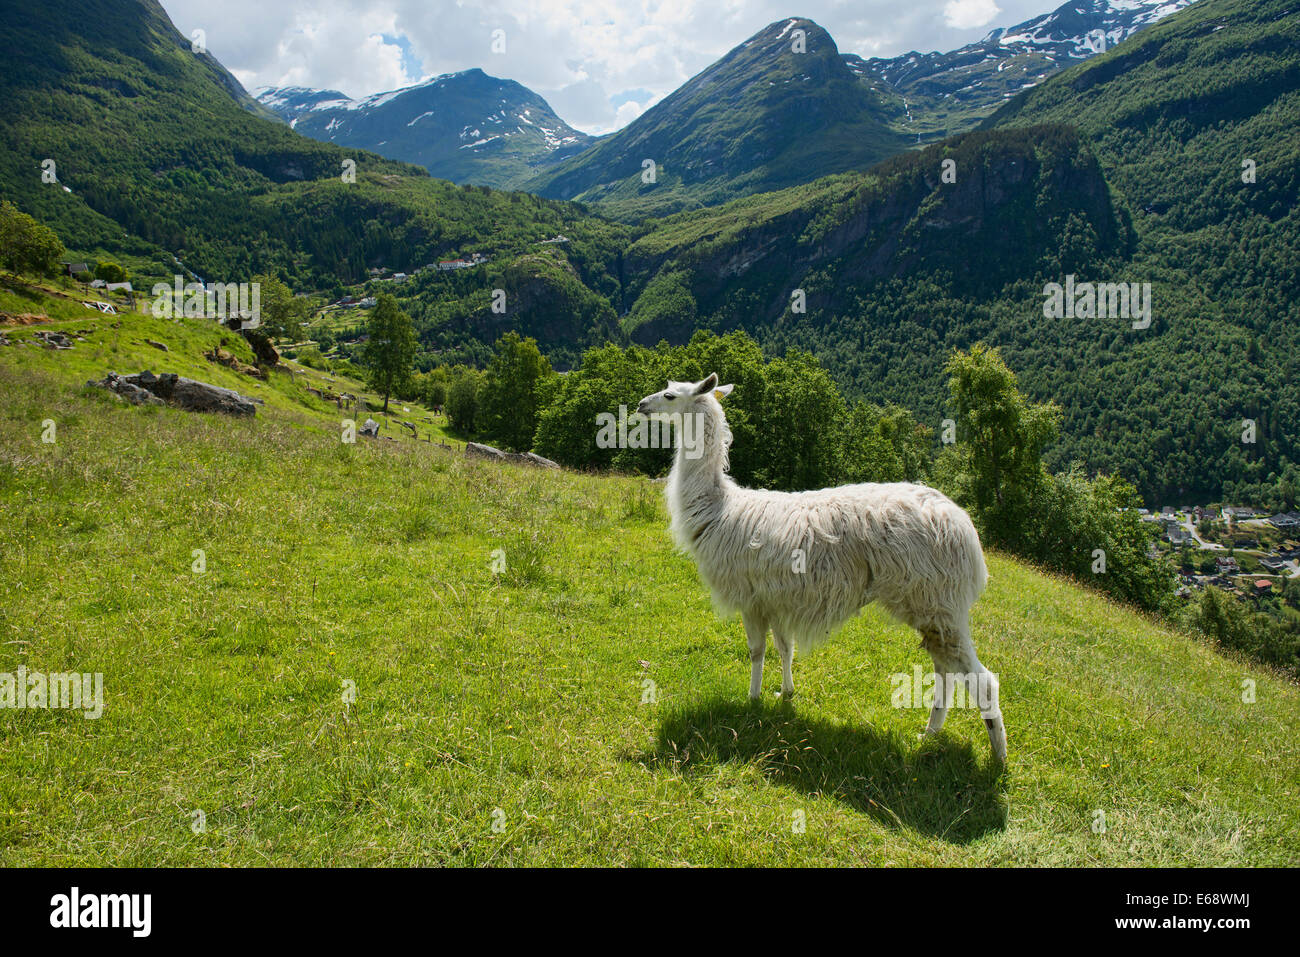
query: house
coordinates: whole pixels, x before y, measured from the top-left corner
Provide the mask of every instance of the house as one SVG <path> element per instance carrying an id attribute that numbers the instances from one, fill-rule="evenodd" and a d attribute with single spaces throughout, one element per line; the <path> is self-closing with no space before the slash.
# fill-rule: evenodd
<path id="1" fill-rule="evenodd" d="M 132 285 L 128 280 L 127 282 L 109 283 L 106 285 L 107 291 L 118 291 L 133 292 Z"/>
<path id="2" fill-rule="evenodd" d="M 1235 557 L 1228 556 L 1226 557 L 1219 557 L 1215 559 L 1217 569 L 1220 575 L 1224 575 L 1235 574 L 1239 572 L 1239 567 Z"/>
<path id="3" fill-rule="evenodd" d="M 374 307 L 377 303 L 376 297 L 367 297 L 360 300 L 357 304 L 359 307 L 366 308 Z"/>
<path id="4" fill-rule="evenodd" d="M 66 274 L 81 281 L 88 281 L 93 274 L 88 264 L 84 263 L 64 263 Z"/>
<path id="5" fill-rule="evenodd" d="M 106 281 L 101 279 L 95 279 L 89 283 L 91 288 L 103 288 L 107 286 Z"/>
<path id="6" fill-rule="evenodd" d="M 392 274 L 391 281 L 398 283 L 405 282 L 408 278 L 408 274 L 401 272 Z"/>
<path id="7" fill-rule="evenodd" d="M 1273 583 L 1269 580 L 1265 579 L 1260 579 L 1253 582 L 1255 595 L 1263 595 L 1269 593 L 1272 588 Z"/>
<path id="8" fill-rule="evenodd" d="M 463 259 L 455 259 L 457 260 L 438 261 L 437 268 L 442 271 L 448 271 L 472 267 L 473 263 Z"/>
<path id="9" fill-rule="evenodd" d="M 1268 519 L 1269 523 L 1279 530 L 1291 530 L 1300 529 L 1300 511 L 1293 511 L 1286 513 L 1282 513 L 1273 516 Z"/>

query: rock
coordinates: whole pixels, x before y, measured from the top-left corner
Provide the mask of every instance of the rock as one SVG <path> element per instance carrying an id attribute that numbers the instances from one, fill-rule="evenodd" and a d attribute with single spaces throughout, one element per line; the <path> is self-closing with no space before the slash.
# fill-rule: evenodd
<path id="1" fill-rule="evenodd" d="M 168 346 L 162 343 L 154 341 L 149 339 L 145 339 L 144 342 L 149 345 L 158 349 L 164 352 L 169 352 Z"/>
<path id="2" fill-rule="evenodd" d="M 34 339 L 48 348 L 53 349 L 68 350 L 73 348 L 71 340 L 66 336 L 61 333 L 43 330 L 34 333 Z"/>
<path id="3" fill-rule="evenodd" d="M 466 444 L 466 454 L 495 461 L 510 462 L 551 469 L 560 469 L 558 463 L 531 452 L 520 453 L 508 452 L 486 445 L 471 442 Z"/>
<path id="4" fill-rule="evenodd" d="M 122 376 L 112 372 L 102 381 L 88 384 L 106 387 L 138 404 L 154 404 L 140 398 L 137 393 L 124 387 L 129 386 L 147 393 L 156 399 L 189 411 L 216 412 L 239 416 L 251 416 L 257 414 L 254 401 L 231 390 L 168 373 L 156 375 L 147 370 L 138 374 Z"/>
<path id="5" fill-rule="evenodd" d="M 280 356 L 268 336 L 256 329 L 243 329 L 239 332 L 244 337 L 251 347 L 260 364 L 264 366 L 274 366 L 279 362 Z"/>
<path id="6" fill-rule="evenodd" d="M 91 380 L 86 383 L 87 387 L 98 387 L 105 388 L 133 404 L 140 405 L 164 405 L 163 401 L 148 390 L 129 382 L 114 372 L 109 372 L 105 379 L 100 381 Z"/>
<path id="7" fill-rule="evenodd" d="M 497 461 L 505 461 L 505 453 L 500 450 L 493 447 L 472 442 L 468 442 L 465 448 L 466 454 L 471 456 L 485 458 Z"/>
<path id="8" fill-rule="evenodd" d="M 523 453 L 506 453 L 508 459 L 542 468 L 553 469 L 559 469 L 560 465 L 554 461 L 531 452 Z"/>
<path id="9" fill-rule="evenodd" d="M 371 418 L 367 418 L 360 430 L 360 434 L 369 436 L 374 438 L 378 438 L 379 428 L 379 423 Z"/>
<path id="10" fill-rule="evenodd" d="M 258 367 L 244 363 L 231 353 L 215 345 L 211 351 L 204 353 L 204 357 L 210 361 L 231 369 L 237 373 L 264 380 L 267 378 L 266 374 Z"/>

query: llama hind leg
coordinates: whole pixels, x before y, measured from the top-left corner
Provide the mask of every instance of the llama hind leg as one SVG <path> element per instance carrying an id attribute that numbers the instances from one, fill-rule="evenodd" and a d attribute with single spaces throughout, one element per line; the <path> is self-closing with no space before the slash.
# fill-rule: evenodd
<path id="1" fill-rule="evenodd" d="M 794 686 L 792 677 L 793 643 L 788 636 L 774 627 L 772 631 L 773 643 L 777 650 L 781 659 L 782 669 L 782 684 L 781 693 L 784 698 L 788 700 L 794 697 Z"/>
<path id="2" fill-rule="evenodd" d="M 767 624 L 764 620 L 751 613 L 743 613 L 742 618 L 746 634 L 751 663 L 751 674 L 749 696 L 750 700 L 758 700 L 761 695 L 761 684 L 766 645 Z"/>

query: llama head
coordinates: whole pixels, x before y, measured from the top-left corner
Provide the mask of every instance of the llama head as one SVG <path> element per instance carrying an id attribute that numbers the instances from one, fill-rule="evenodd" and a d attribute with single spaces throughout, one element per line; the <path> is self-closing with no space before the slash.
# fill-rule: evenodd
<path id="1" fill-rule="evenodd" d="M 732 391 L 733 385 L 718 386 L 718 376 L 714 373 L 699 382 L 681 382 L 669 381 L 666 391 L 653 393 L 640 401 L 637 411 L 642 414 L 665 413 L 687 413 L 693 411 L 700 411 L 700 406 L 706 404 L 710 399 L 719 400 Z"/>

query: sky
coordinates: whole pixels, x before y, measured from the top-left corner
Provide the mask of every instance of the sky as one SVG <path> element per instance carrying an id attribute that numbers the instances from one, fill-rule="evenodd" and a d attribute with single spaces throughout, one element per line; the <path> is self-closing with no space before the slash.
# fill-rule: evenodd
<path id="1" fill-rule="evenodd" d="M 515 80 L 544 97 L 563 120 L 586 133 L 602 134 L 619 128 L 769 23 L 793 16 L 810 18 L 828 30 L 842 53 L 888 57 L 911 51 L 947 51 L 976 40 L 995 27 L 1007 27 L 1056 8 L 1061 0 L 683 0 L 252 0 L 160 0 L 179 31 L 188 37 L 201 28 L 209 51 L 252 93 L 265 86 L 297 86 L 337 90 L 356 98 L 409 86 L 433 76 L 478 67 L 490 75 Z"/>

